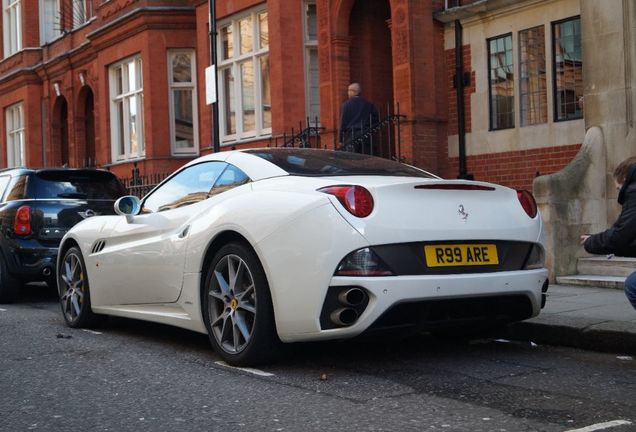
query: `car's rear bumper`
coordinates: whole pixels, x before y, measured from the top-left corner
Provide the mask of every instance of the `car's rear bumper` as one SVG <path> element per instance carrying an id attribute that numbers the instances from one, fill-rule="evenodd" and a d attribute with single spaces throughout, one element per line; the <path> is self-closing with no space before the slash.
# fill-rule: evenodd
<path id="1" fill-rule="evenodd" d="M 46 246 L 35 240 L 21 239 L 14 239 L 6 245 L 4 252 L 9 272 L 14 276 L 24 281 L 46 281 L 53 280 L 55 276 L 55 268 L 58 251 L 58 247 Z"/>
<path id="2" fill-rule="evenodd" d="M 301 311 L 302 305 L 293 313 L 296 323 L 292 325 L 284 325 L 278 328 L 280 338 L 286 342 L 344 338 L 356 336 L 368 330 L 412 325 L 426 329 L 460 325 L 469 326 L 478 321 L 516 321 L 538 315 L 541 309 L 543 292 L 547 279 L 547 270 L 541 269 L 478 274 L 468 274 L 425 276 L 376 277 L 333 277 L 329 289 L 340 287 L 360 287 L 368 296 L 368 302 L 363 309 L 356 311 L 358 316 L 352 325 L 326 329 L 320 323 L 319 316 L 330 316 L 332 311 L 324 312 L 324 305 L 318 313 L 314 309 L 312 318 L 303 318 L 303 312 L 308 315 L 309 310 Z M 316 330 L 300 333 L 294 332 L 294 328 L 307 328 L 311 326 Z M 329 307 L 349 307 L 343 304 Z"/>
<path id="3" fill-rule="evenodd" d="M 369 329 L 386 313 L 398 305 L 437 301 L 446 301 L 445 307 L 452 307 L 448 302 L 454 299 L 463 300 L 462 310 L 470 309 L 471 299 L 494 298 L 500 310 L 506 308 L 506 304 L 511 297 L 519 299 L 511 304 L 523 303 L 521 310 L 511 314 L 510 320 L 524 319 L 539 314 L 542 302 L 542 289 L 548 277 L 548 269 L 519 270 L 523 265 L 523 258 L 515 269 L 507 265 L 497 271 L 482 272 L 466 270 L 462 273 L 456 270 L 448 274 L 414 273 L 418 266 L 411 266 L 399 276 L 358 277 L 354 276 L 333 276 L 341 260 L 352 252 L 367 247 L 374 248 L 364 236 L 365 232 L 355 229 L 340 216 L 333 206 L 324 205 L 305 213 L 299 218 L 272 233 L 254 246 L 263 266 L 270 288 L 278 336 L 285 342 L 291 342 L 354 337 Z M 366 292 L 366 298 L 356 312 L 355 320 L 347 325 L 329 326 L 327 321 L 336 309 L 347 305 L 337 304 L 329 294 L 336 287 L 358 287 Z M 513 237 L 514 241 L 530 244 L 537 240 L 533 237 Z M 408 253 L 400 253 L 397 259 L 413 259 Z M 490 306 L 479 300 L 482 310 Z M 424 240 L 413 237 L 410 243 Z M 480 313 L 467 318 L 479 318 Z"/>

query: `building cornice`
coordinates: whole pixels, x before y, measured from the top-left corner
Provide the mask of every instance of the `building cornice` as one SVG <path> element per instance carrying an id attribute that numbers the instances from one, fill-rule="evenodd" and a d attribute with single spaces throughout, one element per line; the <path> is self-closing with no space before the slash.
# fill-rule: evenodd
<path id="1" fill-rule="evenodd" d="M 86 35 L 88 39 L 93 39 L 99 37 L 112 29 L 120 26 L 134 19 L 139 15 L 150 14 L 171 14 L 177 12 L 189 12 L 193 14 L 197 11 L 194 6 L 147 6 L 135 9 L 113 20 L 108 22 L 96 29 Z"/>
<path id="2" fill-rule="evenodd" d="M 21 57 L 26 52 L 42 52 L 42 47 L 34 48 L 24 48 L 18 57 L 12 57 L 0 61 L 0 67 L 3 63 L 15 62 L 16 69 L 6 67 L 7 71 L 4 75 L 0 75 L 0 87 L 21 76 L 29 76 L 28 82 L 32 83 L 37 82 L 41 83 L 43 79 L 61 74 L 65 69 L 65 65 L 70 64 L 75 67 L 83 64 L 95 57 L 97 50 L 117 43 L 135 34 L 151 29 L 194 28 L 195 23 L 173 22 L 169 23 L 163 22 L 144 21 L 130 30 L 106 39 L 105 35 L 111 31 L 134 21 L 157 15 L 169 15 L 174 16 L 175 13 L 185 15 L 194 15 L 196 9 L 192 6 L 148 6 L 135 9 L 113 20 L 86 34 L 85 41 L 69 50 L 44 61 L 41 57 L 37 62 L 20 67 L 19 63 L 23 61 Z"/>
<path id="3" fill-rule="evenodd" d="M 464 6 L 455 7 L 434 13 L 434 18 L 443 23 L 450 23 L 456 20 L 464 21 L 476 19 L 481 19 L 486 16 L 506 12 L 510 10 L 524 8 L 542 3 L 546 3 L 552 0 L 479 0 L 471 4 Z"/>

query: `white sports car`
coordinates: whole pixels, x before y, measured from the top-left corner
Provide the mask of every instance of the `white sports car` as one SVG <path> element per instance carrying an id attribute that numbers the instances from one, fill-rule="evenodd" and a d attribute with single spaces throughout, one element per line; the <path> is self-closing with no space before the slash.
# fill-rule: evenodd
<path id="1" fill-rule="evenodd" d="M 237 366 L 270 361 L 279 343 L 344 338 L 379 329 L 436 329 L 452 326 L 472 327 L 477 323 L 500 323 L 521 320 L 537 315 L 544 304 L 548 287 L 541 219 L 530 193 L 478 181 L 444 180 L 422 170 L 382 158 L 345 152 L 288 148 L 271 148 L 217 153 L 194 160 L 175 172 L 141 200 L 131 196 L 120 198 L 114 206 L 118 215 L 88 218 L 71 229 L 61 243 L 57 267 L 58 286 L 64 319 L 72 327 L 90 326 L 99 315 L 116 315 L 173 325 L 208 334 L 213 347 L 224 360 Z"/>

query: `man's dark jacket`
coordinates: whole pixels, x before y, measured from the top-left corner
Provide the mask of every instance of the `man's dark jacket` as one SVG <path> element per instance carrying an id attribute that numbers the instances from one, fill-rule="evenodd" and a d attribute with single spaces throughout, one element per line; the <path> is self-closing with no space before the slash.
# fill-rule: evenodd
<path id="1" fill-rule="evenodd" d="M 378 121 L 378 112 L 374 105 L 359 96 L 353 96 L 343 103 L 341 111 L 340 132 L 340 141 L 343 142 L 354 132 L 359 132 L 370 124 Z"/>
<path id="2" fill-rule="evenodd" d="M 584 247 L 587 252 L 594 254 L 614 254 L 620 256 L 636 257 L 636 164 L 629 169 L 624 183 L 619 192 L 618 201 L 622 206 L 621 212 L 618 218 L 612 227 L 603 232 L 592 235 L 585 241 Z"/>

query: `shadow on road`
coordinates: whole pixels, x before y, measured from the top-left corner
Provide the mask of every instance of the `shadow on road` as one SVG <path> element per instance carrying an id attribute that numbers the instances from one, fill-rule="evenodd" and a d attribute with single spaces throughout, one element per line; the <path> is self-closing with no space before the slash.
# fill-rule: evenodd
<path id="1" fill-rule="evenodd" d="M 369 361 L 387 364 L 403 362 L 407 359 L 418 359 L 434 357 L 463 356 L 476 349 L 475 344 L 480 344 L 479 339 L 462 337 L 443 337 L 426 334 L 412 334 L 404 336 L 389 333 L 339 341 L 284 344 L 280 355 L 275 363 L 266 367 L 278 370 L 289 368 L 314 368 L 322 369 L 337 365 L 341 367 L 352 367 Z M 214 352 L 206 335 L 166 325 L 138 320 L 110 316 L 105 318 L 94 330 L 113 336 L 135 339 L 135 343 L 152 345 L 159 348 L 169 348 L 184 352 L 194 352 L 198 357 L 202 355 L 212 362 L 222 360 Z M 59 309 L 56 290 L 43 283 L 31 283 L 24 286 L 15 304 L 38 309 Z M 508 347 L 499 344 L 491 349 L 525 350 L 527 346 L 512 342 Z M 493 340 L 486 335 L 485 341 Z M 59 319 L 62 324 L 63 320 L 60 312 Z M 69 328 L 69 332 L 76 331 Z M 480 350 L 486 349 L 482 346 Z"/>
<path id="2" fill-rule="evenodd" d="M 58 301 L 58 297 L 56 287 L 50 287 L 45 283 L 28 283 L 23 285 L 14 304 L 25 304 L 48 303 L 55 303 Z"/>

